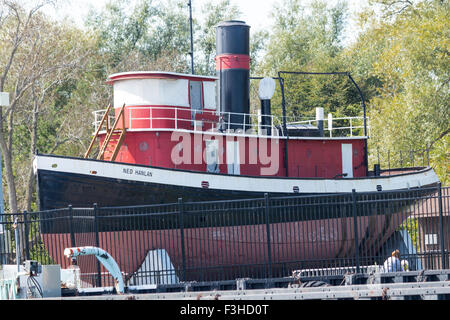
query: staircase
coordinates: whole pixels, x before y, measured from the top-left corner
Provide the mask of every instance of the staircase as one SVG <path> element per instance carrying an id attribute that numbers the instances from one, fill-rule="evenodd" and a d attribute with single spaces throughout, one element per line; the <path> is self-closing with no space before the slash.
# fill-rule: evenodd
<path id="1" fill-rule="evenodd" d="M 106 145 L 106 147 L 103 153 L 103 160 L 110 161 L 114 161 L 116 158 L 119 150 L 124 138 L 124 130 L 117 130 L 113 132 L 112 131 L 111 137 L 109 141 L 109 143 L 105 144 L 105 143 L 101 146 Z M 101 159 L 101 153 L 99 153 L 99 157 L 97 157 L 97 159 Z"/>
<path id="2" fill-rule="evenodd" d="M 110 128 L 109 118 L 108 116 L 111 109 L 111 105 L 109 105 L 99 125 L 88 149 L 84 156 L 84 159 L 88 157 L 98 136 L 105 124 L 106 126 L 106 136 L 100 148 L 97 158 L 98 160 L 115 161 L 126 134 L 124 112 L 125 103 L 121 109 L 118 115 L 115 119 L 114 124 Z M 121 128 L 117 128 L 121 120 L 122 126 Z"/>

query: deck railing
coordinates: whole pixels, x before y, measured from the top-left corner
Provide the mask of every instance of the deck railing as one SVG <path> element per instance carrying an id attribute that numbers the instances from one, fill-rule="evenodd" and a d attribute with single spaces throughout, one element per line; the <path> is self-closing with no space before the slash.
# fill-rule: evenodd
<path id="1" fill-rule="evenodd" d="M 211 129 L 220 129 L 223 131 L 239 131 L 244 134 L 257 135 L 264 135 L 268 132 L 275 136 L 284 136 L 285 134 L 282 122 L 282 117 L 274 115 L 268 115 L 226 112 L 220 112 L 213 110 L 194 111 L 188 108 L 170 107 L 138 106 L 131 106 L 126 108 L 125 116 L 126 120 L 127 131 L 133 131 L 170 129 L 197 130 L 203 131 Z M 350 137 L 363 136 L 364 121 L 363 117 L 334 117 L 330 113 L 324 122 L 324 137 Z M 313 127 L 318 128 L 318 120 L 314 118 L 298 120 L 296 117 L 286 117 L 287 127 L 296 126 L 302 126 L 306 129 Z M 96 132 L 107 109 L 92 112 L 95 118 L 93 124 Z M 265 125 L 261 122 L 262 117 L 268 117 L 270 125 Z M 114 122 L 114 115 L 109 115 L 110 123 Z M 368 124 L 369 132 L 370 137 L 370 127 Z"/>
<path id="2" fill-rule="evenodd" d="M 96 246 L 107 250 L 118 263 L 127 285 L 166 284 L 182 281 L 215 281 L 242 278 L 265 278 L 290 276 L 294 270 L 303 270 L 342 274 L 363 271 L 368 266 L 381 266 L 394 249 L 400 249 L 402 259 L 408 262 L 409 270 L 433 270 L 449 268 L 449 250 L 450 188 L 439 187 L 398 192 L 354 193 L 335 195 L 278 197 L 208 202 L 190 202 L 180 199 L 178 203 L 128 207 L 65 208 L 31 213 L 5 214 L 0 225 L 0 257 L 3 264 L 12 264 L 29 259 L 36 260 L 43 264 L 59 264 L 65 269 L 72 263 L 63 254 L 65 247 Z M 113 280 L 92 256 L 78 258 L 84 286 L 113 286 Z"/>

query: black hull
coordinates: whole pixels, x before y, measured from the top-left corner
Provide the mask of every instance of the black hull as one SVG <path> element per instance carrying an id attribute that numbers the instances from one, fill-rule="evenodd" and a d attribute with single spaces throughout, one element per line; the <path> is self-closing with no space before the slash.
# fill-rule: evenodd
<path id="1" fill-rule="evenodd" d="M 209 201 L 220 200 L 233 200 L 249 198 L 259 198 L 264 197 L 264 193 L 258 192 L 247 192 L 228 190 L 222 190 L 203 188 L 184 187 L 128 180 L 124 180 L 43 170 L 38 170 L 39 196 L 39 207 L 41 211 L 53 209 L 64 208 L 71 204 L 74 207 L 92 207 L 95 202 L 100 207 L 123 206 L 134 206 L 156 204 L 176 203 L 180 197 L 185 202 Z M 292 196 L 292 194 L 277 193 L 276 196 Z"/>
<path id="2" fill-rule="evenodd" d="M 310 194 L 307 198 L 304 193 L 296 200 L 290 201 L 297 194 L 271 194 L 270 209 L 266 218 L 264 193 L 220 190 L 186 187 L 129 180 L 124 180 L 54 171 L 38 170 L 38 176 L 40 211 L 65 208 L 70 205 L 75 208 L 92 208 L 95 203 L 98 209 L 96 214 L 101 218 L 98 231 L 103 232 L 118 231 L 175 229 L 180 228 L 179 213 L 183 209 L 184 215 L 183 228 L 192 228 L 256 225 L 268 223 L 276 223 L 347 218 L 353 217 L 353 204 L 351 194 L 336 194 L 320 195 L 317 200 L 312 199 L 317 195 Z M 434 192 L 434 189 L 425 188 L 411 190 L 401 190 L 387 193 L 372 193 L 370 199 L 382 199 L 375 209 L 366 207 L 358 202 L 355 213 L 360 217 L 375 215 L 381 210 L 388 216 L 401 208 L 390 208 L 388 199 L 404 198 L 403 208 L 415 202 L 417 198 Z M 61 219 L 53 222 L 48 222 L 41 226 L 43 233 L 70 233 L 69 220 Z M 238 200 L 240 199 L 254 199 L 246 205 L 229 206 L 223 207 L 219 202 L 217 206 L 206 203 L 198 205 L 198 202 L 220 200 Z M 116 212 L 124 213 L 123 209 L 111 207 L 134 207 L 130 212 L 130 218 L 123 217 L 120 224 L 115 217 L 108 217 Z M 134 222 L 138 214 L 145 215 L 148 221 L 139 225 Z M 148 205 L 164 205 L 163 211 L 153 211 Z M 69 214 L 67 210 L 58 212 L 59 219 Z M 178 202 L 181 197 L 184 208 L 180 208 Z M 220 219 L 215 218 L 214 212 L 220 212 Z M 83 215 L 94 215 L 93 211 L 89 210 Z"/>

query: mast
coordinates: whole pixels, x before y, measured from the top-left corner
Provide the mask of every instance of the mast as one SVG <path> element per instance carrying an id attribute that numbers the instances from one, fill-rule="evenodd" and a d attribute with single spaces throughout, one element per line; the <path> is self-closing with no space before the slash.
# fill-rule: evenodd
<path id="1" fill-rule="evenodd" d="M 194 56 L 193 41 L 193 37 L 192 18 L 192 5 L 191 0 L 189 0 L 188 4 L 190 13 L 190 41 L 191 49 L 190 53 L 191 57 L 191 73 L 194 74 Z"/>

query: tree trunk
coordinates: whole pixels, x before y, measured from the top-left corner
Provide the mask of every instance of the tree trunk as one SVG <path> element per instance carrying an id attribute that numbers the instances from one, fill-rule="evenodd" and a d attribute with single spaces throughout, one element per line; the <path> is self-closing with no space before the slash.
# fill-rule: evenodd
<path id="1" fill-rule="evenodd" d="M 30 212 L 31 208 L 35 178 L 34 180 L 33 164 L 34 156 L 36 152 L 37 136 L 37 127 L 39 108 L 39 102 L 36 96 L 35 87 L 33 84 L 32 88 L 33 106 L 31 134 L 30 154 L 31 164 L 29 170 L 28 180 L 26 194 L 26 203 L 27 211 Z M 46 95 L 44 91 L 43 97 Z"/>
<path id="2" fill-rule="evenodd" d="M 2 114 L 0 117 L 0 146 L 2 158 L 4 165 L 4 171 L 6 182 L 8 195 L 9 211 L 11 213 L 16 213 L 18 212 L 15 183 L 13 173 L 12 163 L 11 158 L 11 153 L 8 147 L 3 134 L 3 127 Z"/>

